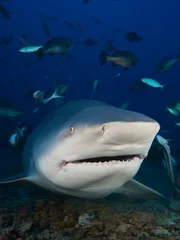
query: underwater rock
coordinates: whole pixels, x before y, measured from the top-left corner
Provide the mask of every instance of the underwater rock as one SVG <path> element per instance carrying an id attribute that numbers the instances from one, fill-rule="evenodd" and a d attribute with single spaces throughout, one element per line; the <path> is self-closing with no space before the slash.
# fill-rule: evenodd
<path id="1" fill-rule="evenodd" d="M 118 237 L 123 236 L 121 235 L 127 232 L 130 227 L 131 229 L 131 225 L 129 224 L 122 223 L 117 229 L 116 232 Z"/>
<path id="2" fill-rule="evenodd" d="M 166 237 L 171 237 L 172 235 L 169 231 L 161 227 L 159 227 L 152 231 L 152 233 L 156 236 L 163 237 L 165 236 Z"/>
<path id="3" fill-rule="evenodd" d="M 26 202 L 22 202 L 21 199 L 22 195 L 14 197 L 13 192 L 11 197 L 9 194 L 0 201 L 0 222 L 1 226 L 0 233 L 0 240 L 66 240 L 151 240 L 180 240 L 180 217 L 178 212 L 174 212 L 169 209 L 166 204 L 156 201 L 145 201 L 141 202 L 129 200 L 120 200 L 116 201 L 111 199 L 105 199 L 97 201 L 87 201 L 75 198 L 57 198 L 47 197 L 47 195 L 32 193 L 28 197 L 23 196 Z"/>
<path id="4" fill-rule="evenodd" d="M 32 222 L 28 222 L 23 224 L 16 230 L 18 231 L 20 235 L 22 235 L 28 231 L 30 231 L 32 227 Z"/>
<path id="5" fill-rule="evenodd" d="M 91 220 L 94 219 L 94 216 L 90 216 L 89 214 L 82 214 L 84 215 L 80 215 L 78 219 L 78 224 L 81 226 L 86 226 L 90 225 Z"/>

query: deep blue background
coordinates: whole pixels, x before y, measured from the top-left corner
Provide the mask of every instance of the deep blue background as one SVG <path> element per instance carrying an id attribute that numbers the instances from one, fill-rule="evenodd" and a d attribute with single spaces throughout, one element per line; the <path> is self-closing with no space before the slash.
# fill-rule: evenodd
<path id="1" fill-rule="evenodd" d="M 129 110 L 142 112 L 155 119 L 161 124 L 162 130 L 166 130 L 171 131 L 163 136 L 173 139 L 172 145 L 179 149 L 179 137 L 180 129 L 175 126 L 174 122 L 180 120 L 180 117 L 176 117 L 170 114 L 166 109 L 174 100 L 180 100 L 180 62 L 166 73 L 155 73 L 154 68 L 158 62 L 167 57 L 174 57 L 180 53 L 180 0 L 122 0 L 118 1 L 106 0 L 90 0 L 87 5 L 82 5 L 82 0 L 11 0 L 3 5 L 8 8 L 10 13 L 10 20 L 0 19 L 0 36 L 3 37 L 13 32 L 13 43 L 6 49 L 0 46 L 0 57 L 9 62 L 8 65 L 0 63 L 1 84 L 0 91 L 0 96 L 13 102 L 17 107 L 25 112 L 24 116 L 17 119 L 0 120 L 1 141 L 16 125 L 17 121 L 22 120 L 27 122 L 34 128 L 42 119 L 44 115 L 44 111 L 47 112 L 54 108 L 54 103 L 44 106 L 38 106 L 33 99 L 30 99 L 25 96 L 28 90 L 33 89 L 45 90 L 54 86 L 54 81 L 57 76 L 64 83 L 71 84 L 66 97 L 71 100 L 91 97 L 92 87 L 88 82 L 99 78 L 99 85 L 96 93 L 93 99 L 105 101 L 114 105 L 118 106 L 126 100 L 130 100 Z M 29 41 L 35 44 L 39 45 L 43 44 L 52 37 L 61 36 L 66 36 L 71 38 L 73 42 L 83 37 L 91 37 L 98 42 L 97 46 L 89 47 L 82 44 L 74 46 L 71 52 L 73 59 L 46 56 L 40 64 L 34 55 L 23 54 L 18 51 L 20 47 L 20 43 L 17 36 L 23 33 L 27 35 Z M 113 39 L 118 50 L 129 50 L 135 53 L 139 59 L 138 65 L 131 68 L 127 71 L 120 67 L 113 68 L 109 62 L 103 68 L 99 64 L 98 56 L 102 48 L 104 40 Z M 130 93 L 127 86 L 132 82 L 143 77 L 147 77 L 154 78 L 162 84 L 166 84 L 164 90 L 151 88 L 146 89 L 139 93 Z M 51 31 L 51 37 L 48 38 L 44 36 L 40 11 L 46 16 L 56 16 L 58 21 L 49 21 L 45 19 Z M 135 43 L 131 43 L 126 40 L 124 36 L 128 31 L 134 31 L 143 37 L 143 42 Z M 70 21 L 74 23 L 78 22 L 84 28 L 86 35 L 81 34 L 70 29 L 64 24 L 64 20 Z M 101 19 L 104 24 L 98 25 L 89 20 L 89 16 L 97 17 Z M 7 149 L 2 151 L 1 161 L 8 160 Z M 33 61 L 31 68 L 25 68 L 24 63 L 29 59 Z M 32 115 L 32 110 L 37 107 L 40 107 L 40 111 Z M 117 73 L 121 74 L 117 85 L 115 79 Z M 119 26 L 120 32 L 114 30 Z M 60 59 L 58 67 L 56 61 Z M 68 80 L 71 75 L 72 79 Z M 16 15 L 13 11 L 17 11 Z"/>

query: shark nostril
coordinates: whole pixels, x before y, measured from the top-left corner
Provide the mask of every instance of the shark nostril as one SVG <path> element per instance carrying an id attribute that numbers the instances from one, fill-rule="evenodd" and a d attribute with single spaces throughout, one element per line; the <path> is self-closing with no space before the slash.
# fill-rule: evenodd
<path id="1" fill-rule="evenodd" d="M 72 134 L 74 133 L 74 127 L 71 125 L 69 129 L 69 133 Z"/>

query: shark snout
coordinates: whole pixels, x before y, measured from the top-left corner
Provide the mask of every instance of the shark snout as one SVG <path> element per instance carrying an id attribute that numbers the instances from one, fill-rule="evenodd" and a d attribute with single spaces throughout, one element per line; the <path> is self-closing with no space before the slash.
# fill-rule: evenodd
<path id="1" fill-rule="evenodd" d="M 108 123 L 103 126 L 103 130 L 102 139 L 101 139 L 105 144 L 109 144 L 111 146 L 111 150 L 118 151 L 120 151 L 120 154 L 123 155 L 138 154 L 142 155 L 146 157 L 153 141 L 160 128 L 160 126 L 158 122 L 154 121 L 145 122 L 141 122 L 137 121 L 139 122 L 114 122 Z"/>

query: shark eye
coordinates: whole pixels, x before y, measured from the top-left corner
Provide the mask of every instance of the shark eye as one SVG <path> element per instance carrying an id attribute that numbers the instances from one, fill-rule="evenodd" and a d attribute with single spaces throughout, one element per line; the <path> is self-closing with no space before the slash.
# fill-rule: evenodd
<path id="1" fill-rule="evenodd" d="M 103 125 L 101 131 L 101 136 L 104 134 L 105 130 L 105 125 Z"/>
<path id="2" fill-rule="evenodd" d="M 74 127 L 72 126 L 70 126 L 69 131 L 70 134 L 73 134 L 74 132 Z"/>

